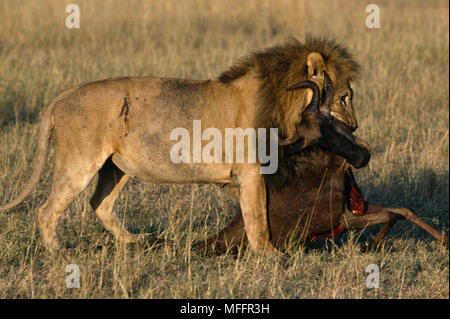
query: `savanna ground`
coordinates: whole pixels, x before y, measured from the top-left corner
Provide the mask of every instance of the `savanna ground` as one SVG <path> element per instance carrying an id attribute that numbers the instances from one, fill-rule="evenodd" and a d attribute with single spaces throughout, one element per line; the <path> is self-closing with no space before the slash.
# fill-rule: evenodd
<path id="1" fill-rule="evenodd" d="M 449 28 L 448 1 L 376 1 L 381 10 L 381 28 L 368 30 L 365 25 L 367 3 L 359 1 L 96 1 L 70 1 L 81 5 L 81 28 L 69 30 L 65 26 L 67 1 L 27 1 L 1 0 L 0 5 L 0 204 L 12 200 L 30 176 L 40 115 L 52 99 L 64 90 L 78 84 L 106 78 L 128 75 L 160 76 L 204 79 L 213 78 L 249 51 L 278 43 L 292 35 L 302 40 L 307 32 L 339 40 L 350 48 L 363 67 L 362 81 L 354 84 L 354 102 L 360 126 L 357 134 L 371 143 L 373 156 L 367 168 L 356 171 L 357 178 L 367 199 L 378 204 L 410 207 L 438 230 L 448 233 L 449 191 L 449 86 Z M 449 253 L 423 231 L 404 221 L 398 222 L 378 251 L 364 252 L 362 248 L 379 227 L 351 233 L 337 240 L 323 240 L 305 247 L 292 246 L 289 250 L 293 257 L 289 267 L 283 269 L 271 260 L 247 254 L 237 260 L 229 255 L 212 257 L 190 248 L 193 242 L 219 230 L 232 218 L 236 204 L 218 187 L 210 185 L 197 187 L 185 186 L 170 187 L 131 182 L 122 193 L 117 208 L 131 231 L 151 233 L 174 243 L 155 250 L 147 243 L 125 248 L 103 227 L 88 204 L 94 183 L 76 199 L 63 216 L 58 230 L 63 245 L 73 247 L 57 257 L 50 257 L 42 245 L 36 225 L 36 210 L 49 194 L 53 152 L 39 187 L 20 207 L 0 215 L 0 298 L 377 298 L 449 298 Z M 381 288 L 367 290 L 365 267 L 375 263 L 381 268 Z M 81 271 L 81 288 L 67 289 L 65 283 L 67 264 L 77 264 Z"/>

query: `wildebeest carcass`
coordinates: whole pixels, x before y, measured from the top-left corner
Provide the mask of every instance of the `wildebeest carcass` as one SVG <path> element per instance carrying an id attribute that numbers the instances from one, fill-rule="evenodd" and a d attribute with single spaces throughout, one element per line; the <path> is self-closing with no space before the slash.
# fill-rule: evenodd
<path id="1" fill-rule="evenodd" d="M 351 167 L 344 158 L 315 146 L 309 147 L 298 152 L 295 144 L 284 148 L 285 156 L 279 156 L 281 160 L 278 174 L 267 176 L 268 194 L 268 217 L 273 245 L 281 249 L 285 248 L 293 241 L 306 242 L 325 237 L 333 237 L 339 235 L 348 230 L 360 229 L 377 224 L 385 223 L 370 244 L 368 248 L 376 248 L 397 219 L 405 219 L 421 227 L 439 241 L 443 241 L 448 248 L 448 238 L 429 225 L 408 208 L 385 207 L 366 202 L 363 198 L 352 171 Z M 198 248 L 223 252 L 229 251 L 236 252 L 239 247 L 245 247 L 247 243 L 243 221 L 240 210 L 229 225 L 218 234 L 196 244 Z M 322 100 L 324 104 L 322 108 L 327 109 L 332 99 L 333 89 L 330 78 L 326 75 Z"/>

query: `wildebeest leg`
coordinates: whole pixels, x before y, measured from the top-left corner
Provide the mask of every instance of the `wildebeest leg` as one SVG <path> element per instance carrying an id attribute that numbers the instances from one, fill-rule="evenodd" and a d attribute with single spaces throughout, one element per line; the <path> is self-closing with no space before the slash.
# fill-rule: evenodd
<path id="1" fill-rule="evenodd" d="M 118 240 L 128 243 L 135 242 L 139 236 L 129 233 L 126 229 L 113 208 L 120 192 L 126 184 L 129 179 L 112 161 L 110 157 L 102 167 L 99 172 L 99 174 L 97 186 L 93 196 L 90 201 L 90 203 L 97 215 L 103 223 L 106 229 L 113 233 Z"/>
<path id="2" fill-rule="evenodd" d="M 255 165 L 248 165 L 242 164 L 241 168 L 232 176 L 236 178 L 234 181 L 239 187 L 239 199 L 246 232 L 250 248 L 253 250 L 262 251 L 269 253 L 273 253 L 276 255 L 282 254 L 270 242 L 270 236 L 267 216 L 266 199 L 266 189 L 263 177 L 259 171 L 259 167 Z"/>
<path id="3" fill-rule="evenodd" d="M 390 212 L 388 207 L 384 207 L 371 204 L 368 204 L 368 207 L 366 213 L 362 215 L 357 215 L 347 210 L 344 213 L 341 218 L 341 224 L 343 224 L 346 230 L 359 229 L 378 224 L 382 223 L 386 223 L 397 217 L 393 212 Z"/>
<path id="4" fill-rule="evenodd" d="M 381 223 L 387 223 L 380 231 L 370 245 L 372 247 L 376 247 L 393 225 L 396 219 L 400 218 L 405 219 L 417 225 L 426 231 L 439 241 L 442 241 L 448 248 L 448 238 L 433 228 L 424 221 L 408 208 L 401 208 L 385 207 L 372 204 L 368 204 L 368 211 L 363 215 L 355 215 L 348 211 L 347 210 L 341 219 L 341 223 L 345 226 L 347 230 L 358 229 Z"/>
<path id="5" fill-rule="evenodd" d="M 424 221 L 411 210 L 407 208 L 394 208 L 388 207 L 389 211 L 401 216 L 405 219 L 417 225 L 426 231 L 431 235 L 437 240 L 441 242 L 448 248 L 449 246 L 449 241 L 448 237 L 444 235 L 432 227 Z"/>
<path id="6" fill-rule="evenodd" d="M 382 239 L 384 239 L 388 232 L 396 222 L 398 220 L 397 219 L 394 215 L 393 218 L 384 224 L 377 234 L 376 235 L 368 245 L 368 250 L 373 250 L 378 248 Z"/>
<path id="7" fill-rule="evenodd" d="M 356 215 L 346 210 L 345 214 L 341 218 L 341 222 L 347 230 L 358 229 L 364 228 L 375 224 L 386 223 L 380 230 L 375 237 L 369 244 L 368 248 L 373 249 L 377 248 L 382 240 L 395 223 L 398 218 L 398 216 L 392 212 L 389 211 L 388 207 L 385 207 L 372 204 L 367 204 L 367 212 L 363 215 Z"/>
<path id="8" fill-rule="evenodd" d="M 50 195 L 46 202 L 39 210 L 37 216 L 41 236 L 45 245 L 53 254 L 60 250 L 60 244 L 57 235 L 56 230 L 60 216 L 78 194 L 85 189 L 100 168 L 104 161 L 101 156 L 97 156 L 97 162 L 91 158 L 87 159 L 79 154 L 66 154 L 56 153 L 55 166 L 53 177 L 52 190 Z"/>

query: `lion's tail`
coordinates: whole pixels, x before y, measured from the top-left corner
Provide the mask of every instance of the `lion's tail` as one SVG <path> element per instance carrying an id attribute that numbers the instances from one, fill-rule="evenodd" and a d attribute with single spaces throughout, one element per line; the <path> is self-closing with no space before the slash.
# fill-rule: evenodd
<path id="1" fill-rule="evenodd" d="M 48 151 L 51 136 L 53 128 L 52 120 L 51 116 L 53 108 L 53 102 L 45 112 L 43 117 L 41 121 L 39 134 L 36 154 L 36 158 L 34 162 L 32 175 L 30 179 L 18 197 L 11 202 L 5 205 L 0 206 L 0 212 L 11 209 L 21 203 L 32 191 L 38 183 L 41 175 L 45 167 Z"/>

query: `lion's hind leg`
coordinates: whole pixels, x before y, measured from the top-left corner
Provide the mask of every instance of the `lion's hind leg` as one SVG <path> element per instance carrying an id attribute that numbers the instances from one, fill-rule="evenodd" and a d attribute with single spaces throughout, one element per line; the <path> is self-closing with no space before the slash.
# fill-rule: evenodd
<path id="1" fill-rule="evenodd" d="M 98 155 L 97 161 L 92 162 L 92 158 L 87 159 L 85 156 L 73 156 L 73 154 L 63 153 L 57 153 L 55 160 L 55 167 L 53 176 L 52 189 L 49 197 L 43 206 L 38 210 L 37 219 L 39 225 L 40 233 L 45 245 L 53 253 L 60 251 L 60 245 L 56 231 L 59 219 L 61 215 L 79 193 L 83 191 L 88 185 L 102 165 L 104 160 Z"/>
<path id="2" fill-rule="evenodd" d="M 104 225 L 106 229 L 113 233 L 117 239 L 126 243 L 137 242 L 138 236 L 128 232 L 116 213 L 113 208 L 120 192 L 126 184 L 129 179 L 112 161 L 110 157 L 102 167 L 99 172 L 98 184 L 93 196 L 90 201 L 92 207 Z"/>

